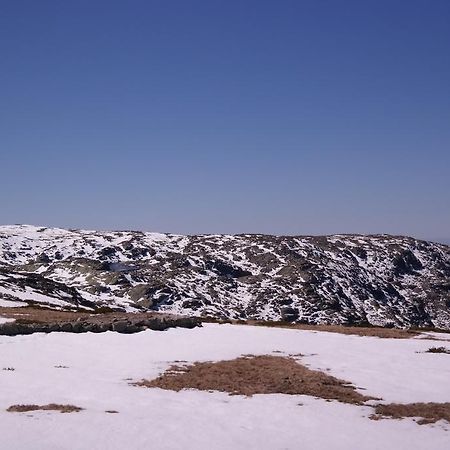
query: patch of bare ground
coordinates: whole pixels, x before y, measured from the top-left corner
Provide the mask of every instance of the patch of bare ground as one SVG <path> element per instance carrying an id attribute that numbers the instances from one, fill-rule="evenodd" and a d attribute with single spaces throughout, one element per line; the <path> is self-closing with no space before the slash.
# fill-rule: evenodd
<path id="1" fill-rule="evenodd" d="M 424 353 L 432 353 L 449 354 L 450 356 L 450 349 L 448 349 L 445 347 L 432 347 L 425 351 L 427 352 Z"/>
<path id="2" fill-rule="evenodd" d="M 397 329 L 393 328 L 371 327 L 348 326 L 340 325 L 320 325 L 298 324 L 283 324 L 279 325 L 276 323 L 268 323 L 260 322 L 252 323 L 250 321 L 249 325 L 276 327 L 288 328 L 313 331 L 317 331 L 337 333 L 347 335 L 351 335 L 375 337 L 384 338 L 405 339 L 411 338 L 419 335 L 420 333 L 410 330 Z"/>
<path id="3" fill-rule="evenodd" d="M 51 411 L 58 411 L 62 413 L 66 413 L 79 412 L 84 409 L 73 405 L 68 405 L 56 404 L 52 403 L 45 405 L 37 405 L 33 404 L 27 405 L 22 404 L 14 405 L 10 406 L 7 410 L 9 412 L 27 412 L 40 410 Z"/>
<path id="4" fill-rule="evenodd" d="M 384 338 L 407 339 L 415 337 L 422 333 L 418 330 L 404 329 L 361 326 L 339 325 L 311 324 L 295 323 L 279 321 L 241 320 L 234 320 L 222 321 L 209 318 L 202 318 L 202 321 L 207 322 L 230 323 L 238 325 L 246 325 L 272 327 L 278 328 L 295 329 L 313 331 L 329 332 L 350 335 L 364 336 Z"/>
<path id="5" fill-rule="evenodd" d="M 155 387 L 170 390 L 179 391 L 183 389 L 191 389 L 226 392 L 233 395 L 240 395 L 251 396 L 255 394 L 270 394 L 277 393 L 297 395 L 308 395 L 325 399 L 360 405 L 375 398 L 360 394 L 354 386 L 349 383 L 319 371 L 312 370 L 300 364 L 294 358 L 268 355 L 256 356 L 249 355 L 230 360 L 214 362 L 199 362 L 185 366 L 172 366 L 164 373 L 154 380 L 144 380 L 133 384 L 152 388 Z"/>
<path id="6" fill-rule="evenodd" d="M 145 312 L 131 313 L 116 311 L 112 312 L 111 310 L 98 308 L 98 310 L 89 312 L 85 311 L 70 311 L 50 309 L 35 306 L 31 307 L 24 307 L 16 308 L 0 307 L 0 316 L 13 319 L 20 323 L 54 323 L 80 321 L 86 320 L 92 323 L 101 323 L 114 320 L 125 320 L 129 317 L 136 319 L 143 319 L 157 317 L 170 317 L 173 315 L 150 312 Z"/>
<path id="7" fill-rule="evenodd" d="M 376 420 L 386 418 L 401 419 L 409 417 L 413 418 L 417 418 L 416 422 L 421 425 L 425 424 L 434 423 L 440 420 L 444 420 L 450 423 L 450 403 L 412 403 L 410 404 L 380 404 L 375 406 L 375 413 L 369 418 Z"/>

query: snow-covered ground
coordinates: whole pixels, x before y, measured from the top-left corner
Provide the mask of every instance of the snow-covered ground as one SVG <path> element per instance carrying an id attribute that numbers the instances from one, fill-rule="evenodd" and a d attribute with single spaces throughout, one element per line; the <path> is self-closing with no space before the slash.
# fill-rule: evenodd
<path id="1" fill-rule="evenodd" d="M 450 355 L 422 353 L 432 346 L 444 346 L 450 349 L 450 334 L 438 334 L 440 342 L 416 338 L 404 340 L 353 336 L 322 332 L 243 326 L 208 324 L 196 329 L 170 329 L 164 332 L 149 331 L 128 335 L 109 332 L 101 334 L 77 334 L 57 333 L 10 337 L 0 336 L 0 447 L 6 449 L 93 449 L 359 449 L 449 449 L 450 425 L 442 421 L 432 425 L 417 425 L 412 419 L 375 421 L 368 419 L 373 409 L 308 397 L 277 394 L 259 395 L 249 398 L 218 393 L 191 391 L 176 392 L 132 386 L 129 382 L 155 377 L 176 361 L 199 361 L 229 359 L 245 354 L 303 354 L 302 363 L 353 383 L 365 394 L 383 398 L 384 402 L 450 402 Z M 12 404 L 42 404 L 53 403 L 72 404 L 86 409 L 78 413 L 64 414 L 57 412 L 10 413 L 5 410 Z M 105 413 L 116 409 L 117 414 Z"/>
<path id="2" fill-rule="evenodd" d="M 0 298 L 0 307 L 21 307 L 26 306 L 26 304 L 22 302 L 18 302 L 7 300 Z"/>

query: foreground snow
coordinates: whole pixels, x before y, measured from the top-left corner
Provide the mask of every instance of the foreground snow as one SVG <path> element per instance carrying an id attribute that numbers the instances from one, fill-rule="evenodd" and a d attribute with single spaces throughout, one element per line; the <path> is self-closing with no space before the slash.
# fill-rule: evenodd
<path id="1" fill-rule="evenodd" d="M 257 395 L 251 398 L 215 393 L 190 391 L 174 392 L 130 386 L 129 381 L 155 377 L 175 361 L 199 361 L 229 359 L 245 354 L 266 354 L 274 352 L 289 354 L 303 354 L 302 363 L 351 382 L 364 389 L 363 394 L 381 397 L 387 402 L 450 402 L 450 356 L 443 354 L 420 353 L 433 346 L 450 346 L 450 335 L 438 335 L 442 342 L 421 339 L 395 340 L 343 335 L 321 332 L 211 324 L 195 330 L 173 329 L 162 332 L 148 331 L 132 335 L 122 335 L 110 332 L 101 334 L 74 334 L 58 333 L 11 337 L 0 336 L 0 428 L 2 449 L 121 449 L 125 448 L 196 449 L 369 449 L 393 448 L 423 449 L 425 444 L 434 450 L 447 449 L 450 438 L 450 425 L 442 422 L 432 425 L 419 426 L 412 419 L 371 421 L 368 417 L 372 411 L 370 407 L 360 407 L 303 396 L 275 395 Z M 54 403 L 71 404 L 85 408 L 81 413 L 63 414 L 55 412 L 9 413 L 4 410 L 12 404 L 41 404 Z M 119 414 L 108 414 L 105 410 L 116 410 Z"/>

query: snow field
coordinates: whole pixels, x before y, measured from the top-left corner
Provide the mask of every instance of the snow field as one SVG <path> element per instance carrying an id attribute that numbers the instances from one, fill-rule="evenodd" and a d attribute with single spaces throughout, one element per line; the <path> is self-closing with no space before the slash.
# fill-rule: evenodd
<path id="1" fill-rule="evenodd" d="M 12 337 L 0 336 L 0 428 L 3 449 L 118 449 L 128 448 L 191 449 L 387 449 L 422 449 L 425 445 L 436 450 L 449 448 L 450 425 L 443 422 L 420 426 L 411 419 L 374 421 L 369 419 L 371 408 L 326 401 L 306 396 L 272 395 L 259 395 L 249 398 L 218 393 L 187 391 L 175 392 L 131 386 L 129 382 L 154 378 L 176 361 L 187 362 L 230 359 L 246 354 L 300 354 L 302 363 L 348 381 L 361 388 L 364 394 L 383 398 L 384 402 L 450 402 L 450 356 L 443 354 L 421 353 L 433 346 L 450 346 L 450 334 L 438 334 L 439 341 L 419 339 L 385 339 L 344 335 L 332 333 L 247 326 L 207 324 L 198 329 L 170 329 L 164 332 L 147 331 L 130 335 L 113 333 L 91 334 L 54 333 Z M 56 412 L 9 413 L 5 411 L 11 404 L 42 404 L 53 403 L 72 404 L 86 409 L 79 413 L 63 414 Z M 117 410 L 119 414 L 107 414 L 105 410 Z M 11 366 L 15 371 L 1 370 Z"/>

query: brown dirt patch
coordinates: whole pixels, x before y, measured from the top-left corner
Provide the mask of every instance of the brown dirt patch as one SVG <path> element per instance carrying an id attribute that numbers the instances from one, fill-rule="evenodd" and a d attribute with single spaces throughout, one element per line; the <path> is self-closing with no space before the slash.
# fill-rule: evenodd
<path id="1" fill-rule="evenodd" d="M 130 313 L 122 312 L 104 312 L 104 313 L 80 311 L 66 311 L 49 309 L 34 307 L 26 307 L 14 308 L 0 307 L 0 316 L 13 319 L 20 323 L 53 323 L 81 321 L 88 321 L 91 323 L 102 323 L 110 321 L 126 319 L 130 317 L 137 320 L 158 317 L 171 317 L 174 315 L 151 312 Z"/>
<path id="2" fill-rule="evenodd" d="M 78 412 L 84 409 L 73 405 L 67 405 L 57 404 L 51 403 L 53 404 L 41 405 L 37 405 L 33 404 L 27 405 L 14 405 L 10 406 L 7 410 L 9 412 L 27 412 L 40 410 L 53 411 L 58 411 L 62 413 L 67 413 Z"/>
<path id="3" fill-rule="evenodd" d="M 380 404 L 375 407 L 375 414 L 371 416 L 371 419 L 378 420 L 384 418 L 402 419 L 407 417 L 420 418 L 417 422 L 419 424 L 435 423 L 439 420 L 445 420 L 450 423 L 450 403 L 413 403 L 409 404 Z"/>
<path id="4" fill-rule="evenodd" d="M 375 398 L 362 395 L 349 383 L 331 376 L 319 371 L 312 370 L 300 364 L 294 358 L 268 355 L 261 356 L 246 356 L 231 360 L 215 362 L 199 362 L 186 366 L 172 366 L 164 373 L 154 380 L 144 380 L 134 384 L 139 386 L 154 387 L 177 391 L 184 389 L 192 389 L 227 392 L 233 395 L 246 395 L 279 393 L 297 395 L 301 394 L 314 396 L 330 400 L 336 400 L 347 403 L 360 404 Z"/>
<path id="5" fill-rule="evenodd" d="M 383 338 L 406 339 L 412 338 L 421 335 L 421 331 L 419 330 L 388 328 L 379 327 L 339 325 L 312 324 L 294 323 L 279 321 L 242 320 L 220 320 L 212 318 L 202 318 L 202 322 L 225 323 L 229 323 L 237 325 L 246 325 L 272 327 L 276 328 L 295 329 L 313 331 L 329 332 L 348 335 L 366 336 Z M 434 329 L 431 331 L 439 331 Z"/>
<path id="6" fill-rule="evenodd" d="M 278 327 L 314 331 L 319 331 L 336 333 L 348 335 L 366 336 L 383 338 L 406 339 L 418 336 L 420 333 L 410 330 L 405 330 L 392 328 L 372 327 L 342 326 L 344 325 L 320 325 L 298 324 L 291 324 L 272 322 L 265 323 L 258 321 L 249 321 L 248 325 L 266 326 L 273 327 Z"/>

